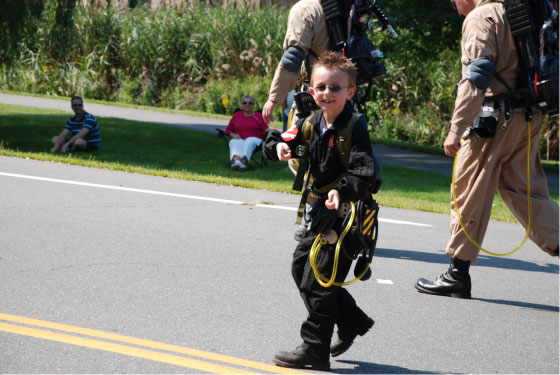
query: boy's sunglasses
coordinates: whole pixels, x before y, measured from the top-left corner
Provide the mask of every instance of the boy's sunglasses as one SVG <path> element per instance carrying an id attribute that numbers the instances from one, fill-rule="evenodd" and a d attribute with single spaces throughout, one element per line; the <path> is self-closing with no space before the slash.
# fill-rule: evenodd
<path id="1" fill-rule="evenodd" d="M 73 107 L 80 107 L 83 105 L 81 104 L 72 104 Z"/>
<path id="2" fill-rule="evenodd" d="M 255 103 L 253 102 L 242 102 L 243 105 L 252 105 Z"/>
<path id="3" fill-rule="evenodd" d="M 348 87 L 349 86 L 344 86 L 332 85 L 328 86 L 324 85 L 318 85 L 320 86 L 316 86 L 313 88 L 319 92 L 324 92 L 328 88 L 330 92 L 336 93 L 340 91 L 340 90 Z"/>

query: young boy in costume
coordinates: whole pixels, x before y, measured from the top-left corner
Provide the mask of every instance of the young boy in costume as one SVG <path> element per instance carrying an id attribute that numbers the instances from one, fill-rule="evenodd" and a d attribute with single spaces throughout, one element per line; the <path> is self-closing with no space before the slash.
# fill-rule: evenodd
<path id="1" fill-rule="evenodd" d="M 293 255 L 292 274 L 308 312 L 308 317 L 302 324 L 300 334 L 304 342 L 294 350 L 277 352 L 273 361 L 277 366 L 326 370 L 330 368 L 329 358 L 340 355 L 348 349 L 358 335 L 362 336 L 373 326 L 374 321 L 356 305 L 355 300 L 344 287 L 336 285 L 324 287 L 317 281 L 308 257 L 317 234 L 332 228 L 340 235 L 344 216 L 338 213 L 344 202 L 353 202 L 370 197 L 374 189 L 378 174 L 364 117 L 353 114 L 352 107 L 349 101 L 356 92 L 356 70 L 351 61 L 335 52 L 324 52 L 313 67 L 310 84 L 310 91 L 319 109 L 307 119 L 301 119 L 290 129 L 283 133 L 273 129 L 269 130 L 265 141 L 264 152 L 269 159 L 287 161 L 293 158 L 302 157 L 302 149 L 306 149 L 305 154 L 309 161 L 309 174 L 314 178 L 309 188 L 309 198 L 315 198 L 312 211 L 308 209 L 307 230 L 297 238 L 299 242 Z M 336 282 L 343 282 L 352 265 L 352 258 L 358 249 L 343 241 L 342 250 L 346 254 L 339 257 Z M 316 265 L 319 271 L 328 277 L 332 276 L 335 244 L 322 246 Z M 350 152 L 346 164 L 341 158 L 338 148 L 338 135 L 353 121 Z M 304 134 L 304 125 L 307 120 L 313 127 L 308 140 Z M 338 338 L 330 345 L 335 323 L 338 329 Z"/>

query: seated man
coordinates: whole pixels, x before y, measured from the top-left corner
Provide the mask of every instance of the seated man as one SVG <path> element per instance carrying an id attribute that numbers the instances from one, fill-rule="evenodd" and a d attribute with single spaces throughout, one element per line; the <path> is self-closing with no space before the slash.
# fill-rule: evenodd
<path id="1" fill-rule="evenodd" d="M 72 109 L 76 115 L 67 120 L 66 124 L 63 130 L 59 135 L 52 138 L 53 147 L 50 152 L 89 151 L 98 151 L 101 145 L 100 131 L 98 123 L 94 116 L 84 111 L 83 102 L 81 96 L 73 96 L 71 100 Z M 72 135 L 69 140 L 68 135 Z"/>

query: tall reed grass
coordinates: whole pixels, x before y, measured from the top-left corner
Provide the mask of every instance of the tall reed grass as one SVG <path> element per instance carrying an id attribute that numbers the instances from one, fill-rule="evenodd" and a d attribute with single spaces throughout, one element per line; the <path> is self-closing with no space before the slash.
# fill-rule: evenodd
<path id="1" fill-rule="evenodd" d="M 63 59 L 56 59 L 49 49 L 48 24 L 40 25 L 38 34 L 23 39 L 22 53 L 11 67 L 2 66 L 0 70 L 0 87 L 9 90 L 68 96 L 79 93 L 89 98 L 149 105 L 196 109 L 205 109 L 220 113 L 232 111 L 227 104 L 234 104 L 238 98 L 230 98 L 228 92 L 219 93 L 220 100 L 215 101 L 215 93 L 211 92 L 205 97 L 207 83 L 233 79 L 239 84 L 248 81 L 245 91 L 260 92 L 263 81 L 274 69 L 280 57 L 288 9 L 281 7 L 268 7 L 264 9 L 251 9 L 247 7 L 226 7 L 184 6 L 153 11 L 143 6 L 132 10 L 107 8 L 78 8 L 75 15 L 70 50 Z M 221 85 L 230 89 L 232 85 Z"/>

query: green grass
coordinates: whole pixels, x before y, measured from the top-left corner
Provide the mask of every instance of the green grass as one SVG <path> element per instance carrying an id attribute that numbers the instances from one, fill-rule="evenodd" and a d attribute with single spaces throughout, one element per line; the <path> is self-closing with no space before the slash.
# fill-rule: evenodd
<path id="1" fill-rule="evenodd" d="M 59 111 L 7 105 L 0 104 L 0 155 L 43 160 L 168 177 L 282 192 L 292 192 L 293 174 L 287 170 L 285 162 L 269 162 L 267 168 L 254 168 L 244 173 L 233 172 L 229 166 L 227 145 L 214 134 L 119 119 L 98 117 L 102 134 L 102 149 L 95 153 L 53 154 L 49 152 L 51 146 L 50 139 L 60 133 L 69 114 Z M 446 176 L 386 165 L 383 172 L 384 184 L 376 198 L 382 206 L 412 209 L 449 214 L 450 178 Z M 492 219 L 515 221 L 498 196 L 492 215 Z M 558 202 L 558 193 L 554 197 Z"/>

